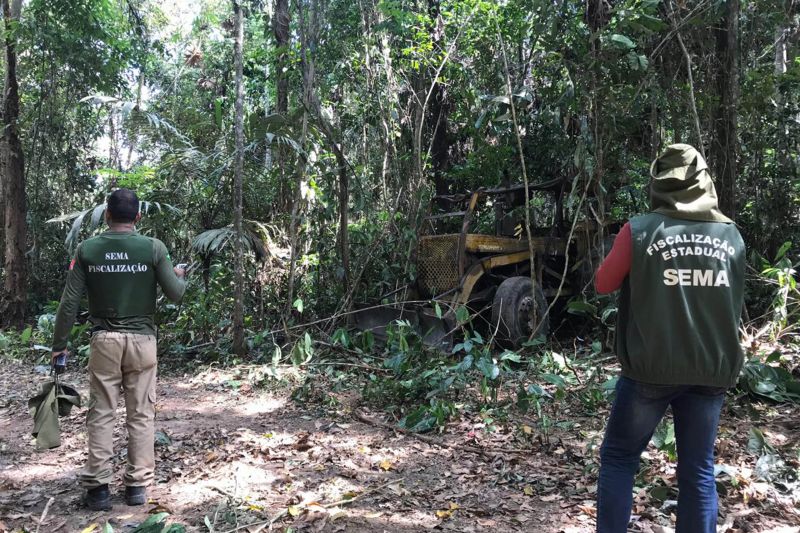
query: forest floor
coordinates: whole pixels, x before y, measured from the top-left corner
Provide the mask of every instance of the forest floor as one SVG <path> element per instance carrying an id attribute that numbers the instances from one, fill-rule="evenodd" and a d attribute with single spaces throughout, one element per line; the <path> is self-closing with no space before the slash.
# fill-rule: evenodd
<path id="1" fill-rule="evenodd" d="M 594 530 L 597 454 L 608 407 L 605 402 L 593 413 L 567 396 L 552 413 L 553 420 L 544 439 L 540 419 L 510 411 L 494 420 L 484 412 L 463 411 L 441 434 L 430 433 L 421 438 L 393 430 L 380 411 L 362 402 L 357 388 L 339 387 L 323 376 L 307 381 L 303 401 L 293 400 L 292 392 L 303 378 L 293 371 L 267 387 L 250 384 L 242 368 L 212 368 L 190 375 L 162 375 L 158 386 L 155 484 L 150 488 L 147 506 L 126 507 L 121 480 L 125 452 L 124 409 L 121 404 L 115 434 L 115 478 L 111 512 L 90 512 L 81 507 L 82 491 L 75 481 L 86 456 L 85 407 L 62 419 L 62 447 L 41 452 L 35 449 L 26 401 L 48 377 L 36 372 L 33 365 L 0 359 L 0 531 L 75 532 L 131 531 L 152 513 L 168 512 L 168 522 L 185 525 L 187 531 L 242 531 L 411 532 L 433 530 L 462 532 L 495 531 L 568 532 Z M 797 483 L 800 409 L 797 405 L 769 405 L 729 396 L 723 415 L 718 446 L 721 532 L 800 532 L 800 496 Z M 675 514 L 675 468 L 664 452 L 651 447 L 643 459 L 631 530 L 645 532 L 672 531 Z M 84 372 L 70 372 L 65 379 L 86 395 L 88 391 Z"/>

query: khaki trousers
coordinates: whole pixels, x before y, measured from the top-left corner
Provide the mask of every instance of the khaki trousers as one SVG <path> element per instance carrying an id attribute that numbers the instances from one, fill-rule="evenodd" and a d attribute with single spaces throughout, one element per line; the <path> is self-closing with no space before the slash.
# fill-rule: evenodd
<path id="1" fill-rule="evenodd" d="M 87 489 L 112 482 L 113 432 L 116 420 L 116 410 L 120 394 L 124 393 L 126 412 L 126 424 L 128 436 L 127 465 L 123 478 L 126 486 L 147 486 L 153 481 L 155 463 L 154 450 L 154 432 L 157 355 L 155 336 L 121 332 L 98 332 L 91 338 L 89 366 L 90 398 L 87 418 L 88 460 L 80 476 L 81 484 Z"/>

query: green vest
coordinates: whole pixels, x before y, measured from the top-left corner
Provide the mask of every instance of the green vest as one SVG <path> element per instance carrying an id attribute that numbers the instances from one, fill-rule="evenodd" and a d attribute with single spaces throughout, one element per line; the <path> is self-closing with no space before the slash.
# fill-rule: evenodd
<path id="1" fill-rule="evenodd" d="M 743 304 L 745 249 L 743 241 L 734 224 L 683 220 L 655 213 L 631 219 L 632 241 L 632 259 L 630 272 L 623 285 L 620 295 L 617 328 L 617 353 L 625 376 L 644 383 L 671 385 L 698 385 L 728 387 L 735 384 L 743 362 L 738 327 Z"/>
<path id="2" fill-rule="evenodd" d="M 79 261 L 85 272 L 90 316 L 98 318 L 118 318 L 154 315 L 156 307 L 156 278 L 153 239 L 133 233 L 131 234 L 103 234 L 87 240 L 81 244 Z"/>

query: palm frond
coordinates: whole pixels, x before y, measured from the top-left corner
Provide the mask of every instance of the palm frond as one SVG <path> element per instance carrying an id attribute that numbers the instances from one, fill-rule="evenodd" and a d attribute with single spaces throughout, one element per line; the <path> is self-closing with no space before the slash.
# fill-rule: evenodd
<path id="1" fill-rule="evenodd" d="M 262 222 L 246 219 L 244 223 L 243 241 L 247 250 L 253 253 L 258 260 L 263 260 L 267 257 L 283 260 L 285 255 L 279 247 L 275 245 L 272 234 L 278 230 Z M 232 225 L 206 230 L 195 237 L 191 245 L 193 250 L 200 255 L 208 257 L 224 253 L 230 243 L 234 242 L 236 235 Z"/>
<path id="2" fill-rule="evenodd" d="M 97 227 L 101 222 L 103 216 L 104 216 L 106 206 L 105 202 L 95 207 L 93 211 L 90 224 L 90 228 L 93 229 Z"/>
<path id="3" fill-rule="evenodd" d="M 64 214 L 57 217 L 52 218 L 46 221 L 46 223 L 57 223 L 69 221 L 74 219 L 78 216 L 84 212 L 82 211 L 75 211 L 70 213 Z"/>
<path id="4" fill-rule="evenodd" d="M 65 243 L 69 252 L 72 253 L 72 252 L 77 244 L 77 239 L 80 232 L 80 228 L 86 215 L 91 211 L 91 208 L 80 213 L 75 219 L 71 227 L 66 236 Z"/>
<path id="5" fill-rule="evenodd" d="M 113 97 L 102 95 L 91 95 L 81 99 L 79 102 L 99 106 L 107 106 L 111 111 L 119 114 L 122 119 L 135 129 L 140 130 L 148 129 L 155 133 L 160 134 L 168 133 L 181 141 L 184 145 L 191 145 L 189 139 L 179 132 L 172 124 L 155 113 L 145 111 L 141 106 L 134 102 L 130 101 L 126 101 Z"/>
<path id="6" fill-rule="evenodd" d="M 87 216 L 91 213 L 88 229 L 89 233 L 95 230 L 103 223 L 106 206 L 106 202 L 81 211 L 77 211 L 55 217 L 45 221 L 48 223 L 60 223 L 73 221 L 65 239 L 65 246 L 71 255 L 77 245 L 82 227 Z M 172 205 L 166 203 L 145 201 L 140 201 L 140 211 L 144 214 L 148 214 L 151 208 L 156 209 L 159 213 L 164 210 L 174 213 L 179 213 L 180 209 Z"/>

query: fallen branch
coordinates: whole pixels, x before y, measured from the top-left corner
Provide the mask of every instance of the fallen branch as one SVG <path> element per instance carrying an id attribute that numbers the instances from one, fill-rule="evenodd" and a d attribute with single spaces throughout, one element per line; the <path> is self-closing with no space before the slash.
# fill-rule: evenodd
<path id="1" fill-rule="evenodd" d="M 377 367 L 361 363 L 354 363 L 341 361 L 321 361 L 317 362 L 310 362 L 297 365 L 289 363 L 283 363 L 276 365 L 272 365 L 267 363 L 257 364 L 238 365 L 231 368 L 234 370 L 257 370 L 265 367 L 286 369 L 328 366 L 337 366 L 357 368 L 368 370 L 372 372 L 382 372 L 386 373 L 391 372 L 391 369 Z M 325 346 L 342 353 L 348 354 L 355 353 L 323 341 L 314 340 L 315 343 Z"/>
<path id="2" fill-rule="evenodd" d="M 54 497 L 50 497 L 44 508 L 42 513 L 37 524 L 36 533 L 39 533 L 40 528 L 42 524 L 46 518 L 50 508 L 54 501 Z"/>
<path id="3" fill-rule="evenodd" d="M 565 354 L 564 359 L 564 363 L 567 368 L 572 372 L 579 385 L 584 385 L 578 373 L 569 360 L 569 358 Z M 577 345 L 577 340 L 573 340 L 573 344 L 575 359 L 577 359 L 578 352 Z"/>
<path id="4" fill-rule="evenodd" d="M 324 504 L 319 506 L 325 509 L 329 509 L 332 507 L 336 507 L 361 500 L 372 494 L 384 489 L 389 486 L 399 483 L 405 479 L 401 477 L 377 486 L 363 492 L 356 497 Z M 251 524 L 245 524 L 223 532 L 221 533 L 232 533 L 253 527 L 259 528 L 255 531 L 262 531 L 265 526 L 271 528 L 273 524 L 285 516 L 289 509 L 282 509 L 280 512 L 268 520 L 264 520 L 260 522 L 254 522 Z M 218 487 L 211 487 L 225 494 L 230 494 Z"/>
<path id="5" fill-rule="evenodd" d="M 372 419 L 361 413 L 354 411 L 352 415 L 354 418 L 364 423 L 413 437 L 430 445 L 435 446 L 459 450 L 482 455 L 489 456 L 500 453 L 521 454 L 530 454 L 530 450 L 495 447 L 490 450 L 485 448 L 454 443 L 448 443 L 410 431 L 409 430 Z M 566 472 L 572 472 L 572 470 L 556 466 L 542 465 L 538 467 L 547 470 L 559 471 Z"/>
<path id="6" fill-rule="evenodd" d="M 345 499 L 334 502 L 328 504 L 320 505 L 320 507 L 327 509 L 347 504 L 353 503 L 379 491 L 391 485 L 404 481 L 404 478 L 399 478 L 368 490 L 351 499 Z M 222 533 L 232 533 L 254 527 L 259 528 L 255 531 L 261 531 L 265 526 L 271 529 L 272 525 L 283 517 L 288 513 L 288 509 L 284 509 L 268 520 L 247 524 L 228 530 Z M 224 493 L 226 492 L 216 487 L 212 487 Z"/>
<path id="7" fill-rule="evenodd" d="M 221 533 L 234 533 L 246 529 L 253 527 L 266 526 L 271 529 L 273 524 L 279 520 L 288 513 L 288 509 L 284 509 L 268 520 L 247 524 L 242 525 L 230 530 Z M 259 528 L 263 530 L 263 527 Z"/>
<path id="8" fill-rule="evenodd" d="M 214 486 L 209 486 L 209 488 L 216 491 L 225 496 L 229 498 L 230 500 L 235 501 L 237 500 L 242 501 L 242 497 L 238 497 L 234 494 L 220 487 Z"/>
<path id="9" fill-rule="evenodd" d="M 392 371 L 389 369 L 376 367 L 364 364 L 343 362 L 334 362 L 322 361 L 324 362 L 307 363 L 301 366 L 313 367 L 318 366 L 341 366 L 346 367 L 359 368 L 375 372 L 382 372 L 386 373 Z M 315 342 L 334 348 L 332 345 L 318 341 Z M 285 365 L 289 367 L 294 365 Z"/>
<path id="10" fill-rule="evenodd" d="M 727 515 L 723 524 L 723 525 L 718 528 L 719 533 L 725 533 L 732 529 L 737 518 L 745 517 L 751 514 L 756 511 L 753 509 L 745 509 Z"/>
<path id="11" fill-rule="evenodd" d="M 408 300 L 383 304 L 379 304 L 351 311 L 337 312 L 330 316 L 305 323 L 287 327 L 286 330 L 289 331 L 299 329 L 307 328 L 313 325 L 339 320 L 340 318 L 358 313 L 382 308 L 403 306 L 409 304 L 429 304 L 431 300 Z M 271 335 L 284 332 L 284 328 L 280 328 L 264 333 Z"/>
<path id="12" fill-rule="evenodd" d="M 330 503 L 321 505 L 322 508 L 328 509 L 342 505 L 353 503 L 377 492 L 387 487 L 404 481 L 404 478 L 399 478 L 394 480 L 390 481 L 368 490 L 350 499 L 344 499 Z"/>

